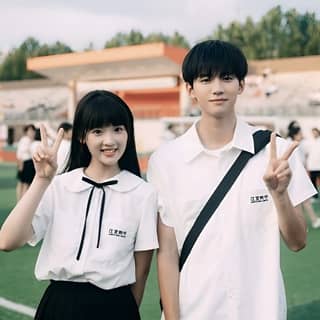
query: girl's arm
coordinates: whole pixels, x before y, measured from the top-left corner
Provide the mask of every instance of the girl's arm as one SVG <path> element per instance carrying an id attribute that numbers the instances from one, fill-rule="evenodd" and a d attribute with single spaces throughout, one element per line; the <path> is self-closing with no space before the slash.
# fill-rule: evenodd
<path id="1" fill-rule="evenodd" d="M 40 129 L 41 133 L 41 143 L 37 151 L 33 156 L 33 160 L 36 173 L 34 180 L 26 193 L 11 212 L 1 228 L 0 233 L 0 250 L 8 251 L 13 250 L 24 245 L 33 236 L 32 221 L 33 217 L 36 210 L 45 191 L 54 177 L 57 167 L 56 158 L 58 149 L 62 140 L 63 130 L 60 130 L 55 142 L 52 147 L 48 146 L 45 128 L 41 125 Z"/>
<path id="2" fill-rule="evenodd" d="M 149 272 L 152 259 L 153 251 L 154 250 L 148 250 L 146 251 L 136 251 L 134 254 L 135 261 L 136 277 L 136 281 L 132 286 L 132 291 L 136 301 L 137 305 L 140 306 L 142 300 L 146 282 Z"/>
<path id="3" fill-rule="evenodd" d="M 32 223 L 33 216 L 44 193 L 50 182 L 48 179 L 45 179 L 35 176 L 34 180 L 26 193 L 11 212 L 8 217 L 5 221 L 1 228 L 0 233 L 0 250 L 6 251 L 10 251 L 20 247 L 24 245 L 28 240 L 30 240 L 33 234 Z"/>

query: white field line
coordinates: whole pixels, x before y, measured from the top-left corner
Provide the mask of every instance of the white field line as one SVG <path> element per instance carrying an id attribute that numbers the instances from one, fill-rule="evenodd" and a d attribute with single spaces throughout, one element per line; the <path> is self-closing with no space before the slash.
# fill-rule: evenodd
<path id="1" fill-rule="evenodd" d="M 30 307 L 20 304 L 13 302 L 2 297 L 0 297 L 0 306 L 10 310 L 33 317 L 34 317 L 36 310 Z"/>

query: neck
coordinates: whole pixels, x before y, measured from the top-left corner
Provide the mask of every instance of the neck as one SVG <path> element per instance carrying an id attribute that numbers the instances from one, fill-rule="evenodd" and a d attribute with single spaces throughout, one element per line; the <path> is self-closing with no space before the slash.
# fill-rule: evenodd
<path id="1" fill-rule="evenodd" d="M 96 182 L 100 183 L 113 177 L 119 173 L 120 169 L 118 165 L 116 166 L 109 167 L 101 166 L 97 166 L 95 165 L 91 162 L 88 167 L 84 169 L 84 173 L 90 178 Z"/>
<path id="2" fill-rule="evenodd" d="M 197 126 L 197 130 L 201 141 L 205 148 L 210 149 L 217 149 L 222 147 L 231 141 L 233 137 L 236 124 L 236 118 L 234 114 L 231 117 L 225 118 L 204 117 L 200 119 Z"/>

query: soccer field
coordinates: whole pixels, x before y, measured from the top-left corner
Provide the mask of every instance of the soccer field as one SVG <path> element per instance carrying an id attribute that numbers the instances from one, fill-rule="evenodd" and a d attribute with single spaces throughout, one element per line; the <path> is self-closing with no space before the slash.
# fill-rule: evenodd
<path id="1" fill-rule="evenodd" d="M 291 252 L 282 245 L 282 268 L 284 275 L 287 293 L 288 309 L 288 320 L 320 320 L 320 230 L 314 230 L 309 227 L 308 244 L 306 248 L 300 252 L 296 253 Z M 18 250 L 8 253 L 0 252 L 0 297 L 35 308 L 47 283 L 35 280 L 33 272 L 34 266 L 39 247 L 34 248 L 26 246 Z M 4 164 L 0 164 L 0 225 L 15 203 L 15 166 Z M 159 297 L 156 278 L 155 264 L 153 263 L 151 272 L 148 281 L 141 310 L 142 320 L 155 320 L 160 318 L 159 305 L 158 306 Z M 23 315 L 16 312 L 10 311 L 0 306 L 0 320 L 31 320 L 29 316 Z M 318 213 L 320 212 L 319 203 L 315 207 Z"/>

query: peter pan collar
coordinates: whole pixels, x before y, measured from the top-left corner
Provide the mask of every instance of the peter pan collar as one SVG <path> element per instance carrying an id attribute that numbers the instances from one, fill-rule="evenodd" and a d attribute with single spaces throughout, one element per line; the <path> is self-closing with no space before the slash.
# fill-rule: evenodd
<path id="1" fill-rule="evenodd" d="M 91 188 L 93 186 L 82 180 L 82 177 L 88 177 L 84 173 L 84 168 L 79 168 L 71 171 L 58 176 L 62 183 L 66 189 L 72 192 L 80 192 Z M 105 182 L 111 180 L 118 180 L 118 184 L 110 185 L 107 187 L 118 192 L 127 192 L 132 190 L 139 186 L 144 181 L 139 177 L 123 169 L 120 173 L 107 180 L 101 182 Z"/>

